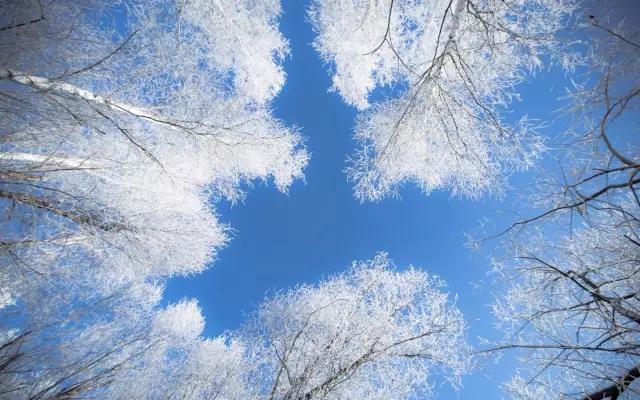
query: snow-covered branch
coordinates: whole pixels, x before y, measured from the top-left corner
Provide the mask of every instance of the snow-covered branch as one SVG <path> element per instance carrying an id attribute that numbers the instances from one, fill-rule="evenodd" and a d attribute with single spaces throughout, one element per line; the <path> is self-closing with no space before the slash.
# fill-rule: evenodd
<path id="1" fill-rule="evenodd" d="M 348 177 L 355 183 L 355 196 L 362 201 L 375 201 L 397 194 L 397 189 L 405 183 L 414 183 L 427 194 L 433 190 L 444 189 L 458 195 L 477 198 L 485 194 L 503 195 L 507 177 L 514 171 L 532 168 L 545 148 L 537 125 L 522 117 L 518 121 L 504 116 L 504 111 L 517 97 L 514 87 L 528 77 L 525 72 L 541 68 L 544 56 L 570 69 L 579 62 L 572 55 L 568 40 L 556 34 L 570 23 L 577 1 L 536 0 L 475 2 L 470 0 L 443 0 L 362 2 L 350 0 L 316 0 L 309 14 L 318 35 L 313 44 L 324 60 L 332 65 L 333 77 L 332 90 L 338 92 L 346 103 L 362 110 L 355 129 L 355 137 L 361 145 L 347 168 Z M 370 104 L 369 98 L 374 89 L 388 87 L 392 98 Z"/>

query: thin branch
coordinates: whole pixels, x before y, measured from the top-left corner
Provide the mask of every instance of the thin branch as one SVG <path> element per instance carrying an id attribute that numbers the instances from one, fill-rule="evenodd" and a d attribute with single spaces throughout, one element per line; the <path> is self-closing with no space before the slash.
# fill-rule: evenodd
<path id="1" fill-rule="evenodd" d="M 624 375 L 619 378 L 618 382 L 607 387 L 592 393 L 582 398 L 582 400 L 602 400 L 604 399 L 617 400 L 620 395 L 629 387 L 634 380 L 640 378 L 640 364 L 635 367 L 627 371 Z"/>

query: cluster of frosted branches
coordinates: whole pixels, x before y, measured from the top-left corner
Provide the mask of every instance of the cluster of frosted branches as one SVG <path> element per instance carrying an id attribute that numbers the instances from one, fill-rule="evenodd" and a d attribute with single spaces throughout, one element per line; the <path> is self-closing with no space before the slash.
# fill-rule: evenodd
<path id="1" fill-rule="evenodd" d="M 397 188 L 407 182 L 416 183 L 426 194 L 435 189 L 449 189 L 455 194 L 476 198 L 485 193 L 503 194 L 506 176 L 514 169 L 531 168 L 544 147 L 535 125 L 523 118 L 517 122 L 500 114 L 517 95 L 512 88 L 526 78 L 525 72 L 543 67 L 543 58 L 548 57 L 566 67 L 573 67 L 577 62 L 556 32 L 564 28 L 575 7 L 576 1 L 538 0 L 480 1 L 464 0 L 386 1 L 316 0 L 309 14 L 318 35 L 314 43 L 321 56 L 335 68 L 332 90 L 338 91 L 346 103 L 365 111 L 358 118 L 354 136 L 361 145 L 346 171 L 355 184 L 355 196 L 361 200 L 378 200 L 397 193 Z M 395 98 L 369 105 L 369 96 L 376 87 L 394 87 Z"/>
<path id="2" fill-rule="evenodd" d="M 79 1 L 43 5 L 38 2 L 11 2 L 3 6 L 0 21 L 3 51 L 0 60 L 0 84 L 2 88 L 0 178 L 0 197 L 3 205 L 2 252 L 10 268 L 4 269 L 4 281 L 21 280 L 34 284 L 31 275 L 48 276 L 52 265 L 84 262 L 100 264 L 102 282 L 134 278 L 155 279 L 202 271 L 226 239 L 224 230 L 207 206 L 208 197 L 241 199 L 240 183 L 271 177 L 283 192 L 301 173 L 308 160 L 298 133 L 272 117 L 266 103 L 281 88 L 284 77 L 278 59 L 288 50 L 276 27 L 280 7 L 267 3 L 218 3 L 214 11 L 197 2 L 160 1 L 105 4 Z M 251 55 L 251 61 L 225 51 L 229 58 L 219 57 L 234 34 L 237 49 Z M 247 78 L 247 63 L 266 72 L 255 80 Z M 254 20 L 254 31 L 241 32 L 240 26 Z M 206 23 L 207 18 L 217 21 L 215 26 Z"/>
<path id="3" fill-rule="evenodd" d="M 586 23 L 588 37 L 586 55 L 588 72 L 568 93 L 567 115 L 576 121 L 561 139 L 565 140 L 557 155 L 559 169 L 548 172 L 537 181 L 533 193 L 528 193 L 516 220 L 503 234 L 502 248 L 507 250 L 506 256 L 493 262 L 500 282 L 507 282 L 507 290 L 495 301 L 494 311 L 506 333 L 502 342 L 495 343 L 489 354 L 520 348 L 524 367 L 504 388 L 516 399 L 553 398 L 582 399 L 631 399 L 640 396 L 640 215 L 640 198 L 638 193 L 640 162 L 637 129 L 640 94 L 640 73 L 638 31 L 631 25 L 615 24 L 605 18 L 590 14 Z"/>
<path id="4" fill-rule="evenodd" d="M 254 357 L 260 365 L 261 385 L 270 399 L 402 399 L 431 394 L 429 379 L 431 373 L 438 371 L 455 387 L 469 367 L 469 348 L 465 342 L 465 323 L 461 314 L 441 290 L 444 284 L 440 279 L 413 268 L 399 272 L 392 269 L 385 253 L 368 262 L 354 263 L 348 272 L 328 278 L 317 286 L 302 286 L 279 295 L 262 305 L 242 334 L 258 340 L 264 347 L 255 351 Z"/>
<path id="5" fill-rule="evenodd" d="M 392 269 L 385 254 L 379 254 L 373 261 L 356 263 L 344 274 L 331 277 L 316 286 L 302 286 L 267 299 L 241 330 L 212 340 L 200 339 L 203 322 L 195 303 L 185 302 L 172 307 L 155 317 L 158 328 L 154 325 L 149 337 L 159 341 L 138 360 L 138 365 L 125 373 L 104 394 L 111 398 L 133 397 L 137 398 L 154 397 L 184 399 L 217 398 L 234 399 L 403 399 L 415 394 L 428 394 L 431 389 L 427 380 L 431 372 L 442 371 L 455 386 L 469 366 L 469 349 L 465 342 L 465 324 L 460 313 L 441 290 L 444 285 L 439 279 L 412 268 L 399 272 Z"/>
<path id="6" fill-rule="evenodd" d="M 277 29 L 279 2 L 124 1 L 5 1 L 0 7 L 0 299 L 3 322 L 0 349 L 0 396 L 8 398 L 76 398 L 112 387 L 116 397 L 145 397 L 122 393 L 135 385 L 116 386 L 123 372 L 132 369 L 161 381 L 165 365 L 196 348 L 212 349 L 210 355 L 189 357 L 193 369 L 175 369 L 200 375 L 202 390 L 214 392 L 215 383 L 200 363 L 238 353 L 224 341 L 201 341 L 197 327 L 199 312 L 191 302 L 158 312 L 163 283 L 172 276 L 198 273 L 208 267 L 227 240 L 226 227 L 218 221 L 209 203 L 213 199 L 242 200 L 241 184 L 272 178 L 278 190 L 285 191 L 294 180 L 301 177 L 308 158 L 297 130 L 288 127 L 271 115 L 268 103 L 282 87 L 285 78 L 280 64 L 289 47 Z M 179 316 L 185 316 L 182 324 L 195 330 L 181 334 Z M 147 396 L 162 388 L 148 388 Z"/>
<path id="7" fill-rule="evenodd" d="M 626 373 L 640 365 L 640 277 L 638 273 L 640 265 L 640 209 L 629 198 L 624 211 L 616 210 L 592 220 L 590 226 L 580 229 L 550 245 L 548 234 L 541 233 L 513 244 L 517 264 L 495 262 L 496 271 L 506 280 L 511 282 L 508 290 L 494 305 L 494 312 L 506 333 L 506 341 L 500 348 L 527 348 L 526 363 L 528 369 L 505 386 L 517 397 L 525 398 L 543 387 L 550 397 L 582 398 L 604 387 L 621 384 Z M 625 394 L 631 398 L 638 395 L 637 388 L 633 385 Z M 526 386 L 521 383 L 531 379 Z"/>
<path id="8" fill-rule="evenodd" d="M 441 372 L 455 387 L 469 366 L 469 348 L 465 341 L 465 321 L 443 290 L 442 281 L 417 269 L 395 271 L 384 253 L 370 262 L 354 263 L 346 273 L 328 278 L 317 286 L 303 286 L 266 300 L 257 313 L 250 317 L 244 329 L 213 339 L 202 339 L 204 321 L 195 301 L 184 301 L 156 311 L 162 289 L 148 285 L 145 293 L 118 293 L 106 298 L 82 299 L 67 316 L 51 315 L 51 324 L 6 332 L 0 338 L 1 398 L 43 398 L 66 397 L 204 399 L 404 399 L 414 395 L 431 394 L 430 372 Z M 121 303 L 122 295 L 137 299 L 138 303 Z"/>

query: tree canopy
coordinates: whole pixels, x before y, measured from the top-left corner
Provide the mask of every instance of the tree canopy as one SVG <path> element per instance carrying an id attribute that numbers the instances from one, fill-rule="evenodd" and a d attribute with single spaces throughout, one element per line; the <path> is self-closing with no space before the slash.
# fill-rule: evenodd
<path id="1" fill-rule="evenodd" d="M 209 269 L 229 240 L 230 227 L 215 213 L 218 201 L 242 202 L 254 182 L 269 183 L 285 195 L 294 182 L 303 178 L 311 153 L 299 128 L 274 116 L 274 100 L 286 84 L 285 61 L 292 53 L 278 23 L 283 11 L 279 0 L 54 0 L 9 0 L 0 4 L 0 399 L 144 398 L 309 400 L 314 399 L 413 399 L 434 396 L 438 382 L 460 389 L 463 377 L 488 358 L 516 351 L 521 362 L 502 388 L 514 399 L 632 400 L 640 394 L 640 158 L 637 132 L 640 88 L 640 30 L 605 7 L 590 7 L 578 0 L 311 0 L 306 12 L 316 36 L 312 46 L 331 71 L 332 91 L 358 112 L 352 136 L 359 142 L 345 169 L 358 201 L 378 201 L 398 195 L 399 187 L 410 182 L 427 194 L 437 189 L 474 200 L 520 194 L 513 217 L 503 231 L 484 231 L 474 244 L 494 243 L 489 262 L 495 300 L 491 306 L 500 336 L 475 343 L 467 338 L 468 323 L 442 278 L 412 266 L 397 268 L 384 251 L 325 278 L 268 295 L 240 328 L 212 338 L 204 336 L 204 317 L 196 299 L 163 304 L 165 285 L 174 277 L 195 275 Z M 546 130 L 557 121 L 537 121 L 510 112 L 522 84 L 549 67 L 567 75 L 570 82 L 556 117 L 563 131 L 557 136 Z M 511 174 L 531 169 L 538 173 L 527 191 L 514 193 L 508 184 Z"/>

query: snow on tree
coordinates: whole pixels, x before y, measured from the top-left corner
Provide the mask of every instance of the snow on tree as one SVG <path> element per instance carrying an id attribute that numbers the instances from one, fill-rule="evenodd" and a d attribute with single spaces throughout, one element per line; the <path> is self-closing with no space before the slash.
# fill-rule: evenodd
<path id="1" fill-rule="evenodd" d="M 144 352 L 136 360 L 135 368 L 129 368 L 121 373 L 103 394 L 104 398 L 120 399 L 125 398 L 208 399 L 214 398 L 227 399 L 252 399 L 255 391 L 248 383 L 248 378 L 253 367 L 249 364 L 245 347 L 237 340 L 228 334 L 212 339 L 205 339 L 201 337 L 204 326 L 204 320 L 196 301 L 183 301 L 156 312 L 145 343 L 152 343 L 154 347 Z"/>
<path id="2" fill-rule="evenodd" d="M 37 324 L 37 330 L 13 331 L 0 338 L 0 398 L 45 398 L 92 397 L 106 398 L 231 399 L 402 399 L 431 393 L 430 375 L 437 372 L 456 387 L 470 366 L 470 350 L 465 337 L 466 326 L 461 314 L 443 290 L 445 284 L 438 278 L 411 267 L 402 271 L 394 270 L 385 254 L 379 254 L 372 261 L 355 263 L 346 273 L 327 278 L 316 286 L 301 286 L 266 300 L 248 320 L 243 329 L 212 339 L 202 338 L 204 320 L 195 301 L 185 301 L 158 309 L 162 288 L 147 286 L 146 296 L 122 290 L 110 297 L 86 299 L 85 308 L 76 306 L 65 320 L 52 320 L 50 325 Z"/>
<path id="3" fill-rule="evenodd" d="M 7 1 L 0 5 L 0 282 L 0 308 L 3 319 L 0 349 L 2 396 L 10 398 L 76 397 L 114 384 L 125 364 L 132 365 L 162 349 L 146 325 L 156 317 L 163 282 L 171 277 L 204 271 L 227 240 L 226 227 L 217 220 L 210 201 L 226 198 L 234 202 L 243 199 L 242 183 L 271 180 L 283 192 L 301 175 L 308 158 L 299 133 L 272 116 L 269 103 L 285 83 L 281 62 L 289 47 L 276 28 L 280 10 L 278 1 L 81 1 L 26 1 Z M 176 334 L 165 333 L 158 336 L 161 344 Z M 216 350 L 216 343 L 201 345 Z"/>
<path id="4" fill-rule="evenodd" d="M 541 397 L 531 394 L 544 388 L 547 395 L 542 397 L 589 399 L 604 398 L 604 391 L 598 395 L 592 395 L 606 389 L 611 398 L 633 398 L 639 394 L 637 385 L 630 386 L 639 375 L 637 369 L 640 362 L 638 351 L 640 347 L 640 280 L 638 276 L 640 217 L 637 206 L 630 203 L 620 205 L 628 208 L 599 216 L 587 227 L 575 231 L 552 245 L 548 243 L 549 237 L 542 233 L 515 244 L 517 263 L 508 267 L 497 261 L 496 269 L 504 278 L 513 279 L 507 292 L 494 304 L 494 312 L 505 332 L 505 341 L 497 349 L 526 348 L 524 360 L 526 368 L 504 387 L 516 398 L 532 399 Z"/>
<path id="5" fill-rule="evenodd" d="M 262 388 L 261 399 L 403 399 L 430 394 L 432 389 L 428 379 L 433 372 L 439 372 L 456 388 L 461 376 L 468 371 L 470 350 L 465 341 L 465 323 L 461 314 L 447 294 L 441 291 L 445 284 L 437 277 L 411 267 L 403 271 L 395 271 L 386 254 L 380 253 L 372 261 L 356 263 L 345 273 L 327 278 L 315 286 L 301 286 L 289 291 L 280 293 L 265 302 L 240 333 L 240 340 L 248 347 L 261 344 L 262 348 L 253 349 L 251 353 L 258 368 L 257 386 Z"/>
<path id="6" fill-rule="evenodd" d="M 98 397 L 106 399 L 139 398 L 205 399 L 214 398 L 240 399 L 249 398 L 251 391 L 246 378 L 250 369 L 239 342 L 223 337 L 205 340 L 201 337 L 204 321 L 195 301 L 183 301 L 162 309 L 158 307 L 162 292 L 160 288 L 149 286 L 146 301 L 131 304 L 131 297 L 139 294 L 120 292 L 81 306 L 77 303 L 68 317 L 50 321 L 49 325 L 39 325 L 32 330 L 14 331 L 1 338 L 0 353 L 0 398 L 19 399 Z"/>
<path id="7" fill-rule="evenodd" d="M 276 27 L 279 7 L 271 3 L 236 2 L 218 3 L 214 10 L 199 2 L 164 1 L 138 3 L 54 2 L 9 2 L 3 6 L 0 22 L 0 86 L 3 96 L 0 118 L 3 126 L 0 162 L 0 196 L 5 217 L 2 226 L 2 258 L 11 266 L 3 271 L 2 284 L 19 288 L 18 279 L 33 283 L 57 257 L 61 264 L 98 260 L 104 263 L 102 281 L 133 278 L 156 279 L 201 271 L 225 242 L 225 227 L 217 222 L 207 203 L 208 197 L 242 199 L 241 182 L 272 178 L 282 192 L 301 174 L 308 158 L 298 133 L 273 117 L 266 102 L 281 88 L 284 76 L 278 61 L 288 50 Z M 237 54 L 219 55 L 235 36 Z M 242 29 L 248 17 L 253 29 Z M 262 73 L 248 74 L 249 67 Z M 15 298 L 9 292 L 2 297 Z"/>
<path id="8" fill-rule="evenodd" d="M 104 289 L 99 293 L 91 294 L 91 288 L 70 279 L 61 280 L 59 291 L 67 289 L 66 297 L 55 293 L 46 298 L 41 298 L 39 306 L 31 303 L 3 310 L 3 329 L 0 338 L 0 399 L 29 399 L 78 398 L 89 392 L 94 393 L 111 385 L 122 371 L 127 371 L 140 355 L 155 345 L 155 339 L 149 336 L 147 326 L 153 317 L 152 308 L 159 303 L 162 293 L 161 288 L 150 283 L 116 287 L 107 296 Z M 83 273 L 79 265 L 72 265 L 77 273 Z M 91 273 L 90 266 L 84 265 L 87 273 Z M 13 325 L 18 327 L 4 329 Z"/>
<path id="9" fill-rule="evenodd" d="M 502 195 L 507 175 L 513 170 L 531 168 L 545 146 L 534 125 L 525 118 L 516 121 L 501 114 L 518 95 L 513 88 L 549 59 L 566 67 L 574 66 L 577 62 L 556 33 L 564 28 L 576 5 L 574 0 L 493 0 L 485 1 L 455 0 L 384 1 L 316 0 L 308 13 L 318 35 L 313 44 L 324 60 L 332 66 L 333 76 L 332 90 L 338 92 L 346 103 L 364 111 L 359 114 L 354 134 L 360 145 L 346 172 L 355 183 L 355 195 L 358 199 L 376 201 L 396 194 L 399 186 L 412 181 L 426 193 L 445 188 L 455 194 L 476 198 L 486 193 Z M 390 87 L 392 98 L 370 104 L 373 89 Z"/>
<path id="10" fill-rule="evenodd" d="M 640 394 L 640 239 L 640 202 L 638 194 L 640 159 L 637 131 L 640 87 L 640 50 L 637 27 L 620 23 L 605 16 L 588 15 L 585 29 L 579 34 L 585 36 L 588 70 L 569 92 L 566 113 L 576 121 L 564 137 L 564 145 L 556 151 L 560 170 L 549 171 L 539 179 L 511 227 L 502 234 L 502 248 L 508 249 L 507 254 L 493 261 L 498 281 L 507 283 L 507 290 L 495 299 L 494 312 L 505 332 L 504 340 L 491 344 L 490 355 L 519 348 L 523 364 L 516 375 L 503 386 L 516 399 L 560 398 L 567 399 L 636 399 Z"/>

